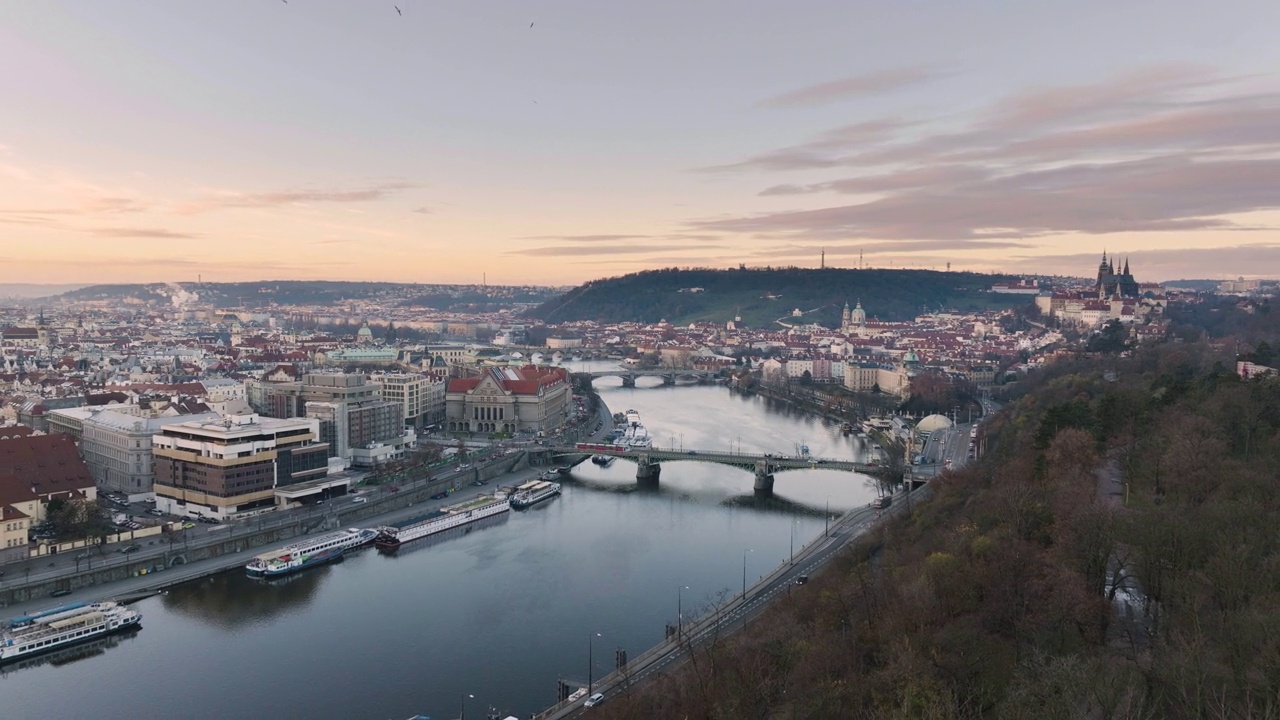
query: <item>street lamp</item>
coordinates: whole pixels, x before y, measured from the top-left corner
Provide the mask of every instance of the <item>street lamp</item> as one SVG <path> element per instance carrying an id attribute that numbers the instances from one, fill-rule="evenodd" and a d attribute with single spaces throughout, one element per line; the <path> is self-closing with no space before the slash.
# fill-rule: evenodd
<path id="1" fill-rule="evenodd" d="M 593 641 L 595 637 L 602 637 L 601 633 L 590 633 L 589 638 L 588 688 L 588 696 L 592 695 L 593 681 Z"/>
<path id="2" fill-rule="evenodd" d="M 826 500 L 826 508 L 824 514 L 824 537 L 829 537 L 830 502 L 829 495 Z"/>
<path id="3" fill-rule="evenodd" d="M 678 632 L 677 636 L 678 640 L 682 631 L 682 620 L 683 616 L 682 611 L 682 590 L 690 588 L 687 586 L 678 586 Z"/>
<path id="4" fill-rule="evenodd" d="M 475 696 L 473 694 L 463 693 L 461 695 L 461 710 L 459 720 L 465 720 L 465 700 L 469 698 L 474 699 Z"/>
<path id="5" fill-rule="evenodd" d="M 743 555 L 742 594 L 744 601 L 746 596 L 746 568 L 747 554 L 754 550 L 749 549 L 745 549 Z"/>
<path id="6" fill-rule="evenodd" d="M 790 528 L 791 545 L 790 552 L 790 563 L 794 565 L 794 535 L 795 527 L 798 522 L 794 517 L 794 512 L 791 519 Z"/>

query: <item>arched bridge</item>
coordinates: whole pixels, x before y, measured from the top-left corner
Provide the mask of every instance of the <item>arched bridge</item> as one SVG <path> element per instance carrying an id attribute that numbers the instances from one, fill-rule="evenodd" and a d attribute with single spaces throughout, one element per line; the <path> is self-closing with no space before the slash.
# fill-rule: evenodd
<path id="1" fill-rule="evenodd" d="M 672 385 L 680 378 L 694 379 L 700 382 L 711 382 L 718 376 L 718 372 L 692 369 L 649 368 L 647 369 L 619 367 L 605 370 L 574 372 L 574 376 L 589 382 L 601 377 L 621 377 L 623 387 L 634 387 L 637 377 L 662 377 L 664 385 Z"/>
<path id="2" fill-rule="evenodd" d="M 557 456 L 582 456 L 578 463 L 588 455 L 600 455 L 631 460 L 637 463 L 637 481 L 657 482 L 663 461 L 690 461 L 715 463 L 739 468 L 755 473 L 755 489 L 757 493 L 767 495 L 772 493 L 775 473 L 791 470 L 827 469 L 869 474 L 880 470 L 881 466 L 844 460 L 804 457 L 792 457 L 769 454 L 762 455 L 724 452 L 709 452 L 690 450 L 635 449 L 602 444 L 584 443 L 572 446 L 559 446 L 548 448 L 551 454 Z"/>

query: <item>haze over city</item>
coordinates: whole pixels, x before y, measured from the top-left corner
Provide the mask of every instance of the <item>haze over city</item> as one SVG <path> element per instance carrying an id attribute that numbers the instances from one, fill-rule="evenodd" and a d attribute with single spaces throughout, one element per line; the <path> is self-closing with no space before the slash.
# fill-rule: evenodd
<path id="1" fill-rule="evenodd" d="M 1149 279 L 1280 275 L 1276 222 L 1280 193 L 1279 47 L 1268 37 L 1280 18 L 1275 2 L 1181 3 L 930 4 L 638 3 L 353 3 L 295 0 L 291 2 L 111 2 L 7 3 L 0 7 L 0 62 L 10 69 L 0 80 L 8 111 L 0 117 L 0 282 L 124 282 L 277 278 L 564 284 L 661 266 L 809 265 L 868 266 L 1088 274 L 1104 249 L 1131 259 Z"/>

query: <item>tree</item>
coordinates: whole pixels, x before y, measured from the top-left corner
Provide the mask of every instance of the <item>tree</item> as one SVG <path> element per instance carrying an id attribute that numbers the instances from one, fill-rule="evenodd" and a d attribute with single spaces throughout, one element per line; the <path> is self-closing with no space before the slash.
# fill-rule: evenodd
<path id="1" fill-rule="evenodd" d="M 800 384 L 805 385 L 811 385 L 813 381 L 812 374 L 809 370 L 805 370 L 800 377 Z"/>
<path id="2" fill-rule="evenodd" d="M 389 321 L 384 337 L 384 341 L 388 344 L 395 343 L 398 339 L 398 333 L 393 321 Z"/>
<path id="3" fill-rule="evenodd" d="M 1087 351 L 1108 354 L 1120 353 L 1127 348 L 1128 330 L 1119 320 L 1112 320 L 1105 324 L 1100 332 L 1089 340 L 1087 347 Z"/>

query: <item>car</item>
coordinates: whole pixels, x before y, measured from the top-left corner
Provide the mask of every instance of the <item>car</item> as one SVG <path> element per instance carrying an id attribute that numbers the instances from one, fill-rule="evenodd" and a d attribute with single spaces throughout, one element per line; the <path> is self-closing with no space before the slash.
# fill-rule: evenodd
<path id="1" fill-rule="evenodd" d="M 595 693 L 590 696 L 583 706 L 588 708 L 597 706 L 604 701 L 604 693 Z"/>
<path id="2" fill-rule="evenodd" d="M 806 585 L 809 579 L 807 575 L 801 575 L 796 578 L 795 583 L 797 585 Z"/>
<path id="3" fill-rule="evenodd" d="M 397 492 L 401 489 L 397 486 L 389 486 L 388 489 L 389 492 Z"/>
<path id="4" fill-rule="evenodd" d="M 90 553 L 86 551 L 75 554 L 75 560 L 82 560 L 90 558 Z"/>
<path id="5" fill-rule="evenodd" d="M 151 505 L 155 505 L 156 503 L 157 502 L 155 498 L 148 498 L 143 501 L 143 503 Z"/>
<path id="6" fill-rule="evenodd" d="M 60 597 L 68 595 L 72 592 L 70 589 L 58 589 L 50 592 L 50 597 Z"/>
<path id="7" fill-rule="evenodd" d="M 141 545 L 134 544 L 125 547 L 118 550 L 119 553 L 125 554 L 135 552 L 141 549 Z"/>
<path id="8" fill-rule="evenodd" d="M 198 522 L 209 524 L 219 524 L 219 520 L 215 518 L 207 516 L 202 516 L 197 518 Z"/>
<path id="9" fill-rule="evenodd" d="M 695 450 L 691 450 L 686 453 L 691 456 L 697 455 L 697 453 Z"/>
<path id="10" fill-rule="evenodd" d="M 357 496 L 352 499 L 352 503 L 365 503 L 368 501 L 366 497 L 361 496 Z"/>
<path id="11" fill-rule="evenodd" d="M 469 468 L 471 466 L 468 464 L 459 464 L 456 469 L 459 471 L 465 470 Z"/>
<path id="12" fill-rule="evenodd" d="M 146 511 L 146 513 L 155 516 L 163 516 L 164 512 L 156 508 L 151 508 Z"/>
<path id="13" fill-rule="evenodd" d="M 182 529 L 191 529 L 196 527 L 195 523 L 188 521 L 181 524 Z"/>
<path id="14" fill-rule="evenodd" d="M 437 500 L 441 500 L 447 498 L 447 493 L 443 492 L 433 494 L 430 499 Z"/>

